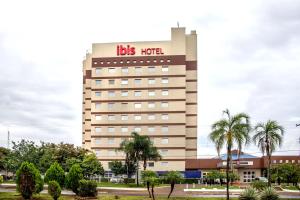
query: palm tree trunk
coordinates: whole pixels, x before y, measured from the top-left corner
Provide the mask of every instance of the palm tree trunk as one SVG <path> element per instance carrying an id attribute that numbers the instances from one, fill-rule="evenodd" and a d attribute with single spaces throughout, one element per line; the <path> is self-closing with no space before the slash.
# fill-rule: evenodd
<path id="1" fill-rule="evenodd" d="M 148 180 L 146 184 L 147 184 L 147 189 L 149 194 L 149 198 L 152 198 L 150 191 L 150 182 Z"/>
<path id="2" fill-rule="evenodd" d="M 137 166 L 136 173 L 137 187 L 139 186 L 139 171 L 138 173 L 139 169 L 139 160 L 137 160 Z"/>
<path id="3" fill-rule="evenodd" d="M 169 195 L 168 194 L 168 199 L 169 199 L 174 189 L 175 183 L 171 183 L 171 189 Z"/>
<path id="4" fill-rule="evenodd" d="M 271 156 L 269 153 L 268 158 L 268 185 L 270 188 L 271 184 L 271 177 L 270 173 L 271 161 Z"/>
<path id="5" fill-rule="evenodd" d="M 154 189 L 154 185 L 152 185 L 152 190 L 151 188 L 152 195 L 152 199 L 155 200 Z"/>
<path id="6" fill-rule="evenodd" d="M 143 167 L 145 171 L 146 170 L 147 164 L 146 158 L 143 163 Z"/>
<path id="7" fill-rule="evenodd" d="M 229 200 L 229 169 L 230 165 L 229 167 L 230 158 L 229 153 L 230 155 L 230 149 L 228 145 L 227 150 L 227 156 L 226 171 L 226 199 Z"/>

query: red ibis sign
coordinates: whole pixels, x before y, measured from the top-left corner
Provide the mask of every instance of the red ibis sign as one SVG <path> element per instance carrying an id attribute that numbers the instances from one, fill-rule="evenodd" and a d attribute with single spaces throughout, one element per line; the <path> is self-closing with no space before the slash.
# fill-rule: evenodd
<path id="1" fill-rule="evenodd" d="M 117 56 L 136 55 L 136 48 L 129 45 L 117 45 Z M 141 55 L 163 55 L 164 53 L 162 49 L 163 48 L 142 48 L 139 50 Z"/>

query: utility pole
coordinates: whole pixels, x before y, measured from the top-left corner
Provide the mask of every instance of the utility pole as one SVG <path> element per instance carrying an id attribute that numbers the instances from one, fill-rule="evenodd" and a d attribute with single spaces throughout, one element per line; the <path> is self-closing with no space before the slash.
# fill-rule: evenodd
<path id="1" fill-rule="evenodd" d="M 10 147 L 10 133 L 8 129 L 7 138 L 7 149 L 11 148 Z"/>
<path id="2" fill-rule="evenodd" d="M 296 127 L 300 127 L 300 124 L 296 124 Z M 300 136 L 299 138 L 299 145 L 300 143 Z M 299 154 L 300 156 L 300 151 Z"/>

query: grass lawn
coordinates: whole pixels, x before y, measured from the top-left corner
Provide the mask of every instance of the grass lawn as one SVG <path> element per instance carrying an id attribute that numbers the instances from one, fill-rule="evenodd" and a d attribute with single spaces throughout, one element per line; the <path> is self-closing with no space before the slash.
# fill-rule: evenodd
<path id="1" fill-rule="evenodd" d="M 118 183 L 104 182 L 100 182 L 102 183 L 97 183 L 97 186 L 100 187 L 114 187 L 129 188 L 137 188 L 137 185 L 134 183 L 124 184 L 126 183 Z M 144 185 L 140 183 L 138 188 L 144 188 L 147 186 L 144 186 Z M 160 184 L 162 185 L 158 185 L 157 187 L 164 186 L 169 186 L 169 184 Z"/>
<path id="2" fill-rule="evenodd" d="M 283 189 L 294 190 L 300 190 L 300 188 L 296 186 L 290 185 L 283 185 L 281 186 Z"/>
<path id="3" fill-rule="evenodd" d="M 3 200 L 22 200 L 22 197 L 17 193 L 12 193 L 14 192 L 8 193 L 0 192 L 0 199 Z M 169 200 L 221 200 L 225 200 L 225 198 L 209 198 L 191 197 L 171 197 Z M 118 196 L 118 199 L 122 200 L 151 200 L 147 197 L 139 196 Z M 43 194 L 39 195 L 34 195 L 32 199 L 33 200 L 52 200 L 52 199 L 49 195 Z M 117 199 L 114 195 L 106 195 L 104 196 L 98 196 L 98 199 L 101 200 L 112 200 Z M 58 199 L 60 200 L 72 200 L 75 198 L 71 196 L 63 196 Z M 168 200 L 166 197 L 156 197 L 156 200 Z M 237 200 L 237 198 L 230 198 L 232 199 Z M 286 200 L 292 200 L 290 199 L 283 199 Z M 295 200 L 297 199 L 292 199 Z"/>

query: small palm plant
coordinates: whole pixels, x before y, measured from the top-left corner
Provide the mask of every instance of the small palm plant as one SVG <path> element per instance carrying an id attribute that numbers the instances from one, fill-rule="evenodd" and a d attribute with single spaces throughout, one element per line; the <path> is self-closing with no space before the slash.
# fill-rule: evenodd
<path id="1" fill-rule="evenodd" d="M 279 200 L 279 196 L 273 188 L 269 187 L 267 188 L 261 192 L 260 197 L 261 200 Z"/>
<path id="2" fill-rule="evenodd" d="M 170 192 L 168 196 L 168 200 L 169 199 L 175 187 L 175 184 L 180 182 L 182 179 L 182 175 L 177 171 L 170 171 L 166 174 L 165 179 L 166 181 L 171 184 L 171 188 Z"/>
<path id="3" fill-rule="evenodd" d="M 258 200 L 258 195 L 255 189 L 251 188 L 248 188 L 244 190 L 241 194 L 238 199 L 241 200 Z"/>
<path id="4" fill-rule="evenodd" d="M 146 184 L 149 195 L 149 198 L 153 197 L 151 196 L 150 187 L 150 178 L 153 177 L 157 177 L 157 175 L 154 171 L 148 170 L 146 170 L 142 172 L 142 176 L 141 177 L 144 183 Z"/>

